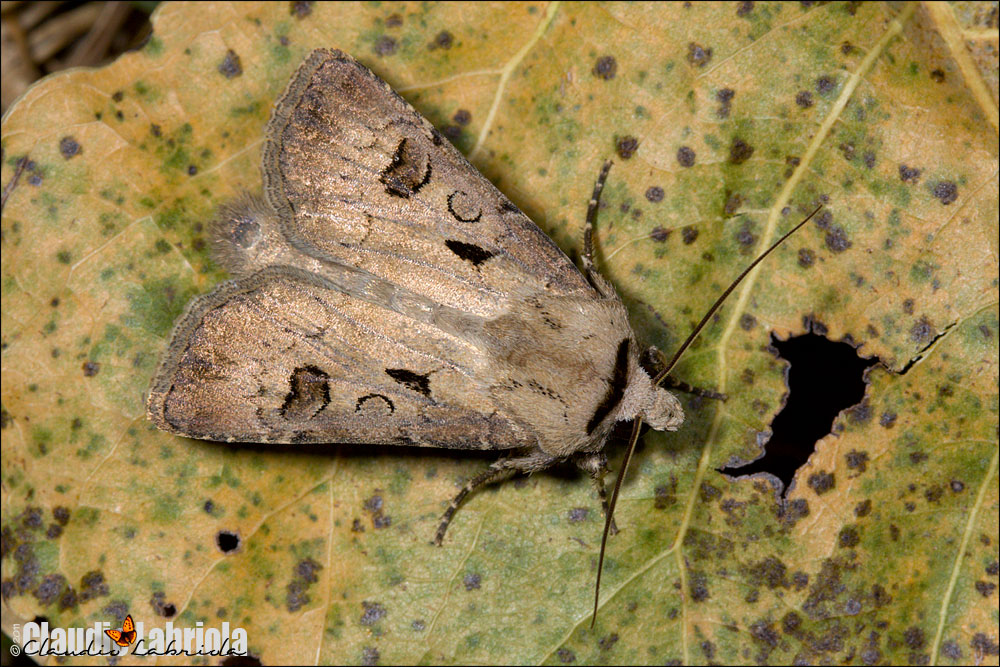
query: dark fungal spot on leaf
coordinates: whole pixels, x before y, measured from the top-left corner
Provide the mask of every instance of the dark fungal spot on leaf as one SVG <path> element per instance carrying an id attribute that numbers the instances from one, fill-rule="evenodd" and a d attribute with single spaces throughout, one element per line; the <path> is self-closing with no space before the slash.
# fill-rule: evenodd
<path id="1" fill-rule="evenodd" d="M 833 91 L 836 87 L 835 80 L 829 76 L 825 75 L 820 77 L 816 81 L 816 90 L 820 95 L 825 95 Z"/>
<path id="2" fill-rule="evenodd" d="M 386 27 L 393 28 L 402 26 L 403 22 L 403 18 L 399 13 L 394 13 L 386 18 L 385 23 Z"/>
<path id="3" fill-rule="evenodd" d="M 695 227 L 691 226 L 682 227 L 681 234 L 682 240 L 685 245 L 690 245 L 698 238 L 699 230 Z"/>
<path id="4" fill-rule="evenodd" d="M 897 413 L 890 411 L 884 411 L 880 417 L 879 422 L 882 427 L 887 428 L 891 428 L 895 425 L 897 418 Z"/>
<path id="5" fill-rule="evenodd" d="M 658 203 L 662 201 L 665 195 L 663 188 L 656 186 L 650 186 L 645 193 L 645 198 L 652 203 Z"/>
<path id="6" fill-rule="evenodd" d="M 387 611 L 383 605 L 378 602 L 370 601 L 362 601 L 363 614 L 360 619 L 360 624 L 367 626 L 372 626 L 387 615 Z"/>
<path id="7" fill-rule="evenodd" d="M 852 548 L 856 546 L 860 543 L 860 537 L 857 528 L 853 526 L 846 526 L 841 529 L 838 535 L 838 545 L 842 548 Z"/>
<path id="8" fill-rule="evenodd" d="M 175 604 L 166 602 L 166 598 L 165 593 L 161 591 L 154 592 L 150 600 L 150 604 L 155 614 L 165 618 L 171 618 L 176 615 L 177 611 Z"/>
<path id="9" fill-rule="evenodd" d="M 797 105 L 803 108 L 808 108 L 813 106 L 814 102 L 810 91 L 803 90 L 797 93 L 795 100 Z"/>
<path id="10" fill-rule="evenodd" d="M 689 574 L 688 585 L 689 591 L 692 601 L 697 602 L 703 602 L 711 597 L 710 591 L 707 584 L 708 578 L 704 572 L 696 571 L 691 571 Z"/>
<path id="11" fill-rule="evenodd" d="M 193 176 L 197 174 L 198 170 L 197 166 L 192 164 L 188 166 L 187 171 L 188 175 Z"/>
<path id="12" fill-rule="evenodd" d="M 915 167 L 909 167 L 902 163 L 899 167 L 899 179 L 905 183 L 915 183 L 920 180 L 920 170 Z"/>
<path id="13" fill-rule="evenodd" d="M 736 241 L 744 248 L 748 248 L 754 245 L 758 238 L 750 231 L 750 224 L 748 220 L 741 229 L 735 234 Z"/>
<path id="14" fill-rule="evenodd" d="M 62 594 L 66 587 L 67 582 L 64 576 L 60 574 L 50 574 L 45 576 L 37 588 L 33 591 L 33 595 L 39 602 L 43 606 L 48 606 L 57 600 Z"/>
<path id="15" fill-rule="evenodd" d="M 98 362 L 90 361 L 86 361 L 82 366 L 83 374 L 87 377 L 92 377 L 98 374 L 100 369 L 100 365 Z"/>
<path id="16" fill-rule="evenodd" d="M 598 645 L 602 651 L 609 651 L 612 649 L 619 639 L 618 633 L 612 633 L 603 637 L 598 640 Z"/>
<path id="17" fill-rule="evenodd" d="M 716 98 L 720 105 L 716 112 L 717 116 L 720 118 L 726 118 L 729 116 L 731 108 L 731 102 L 735 95 L 735 91 L 730 88 L 722 88 L 716 92 Z"/>
<path id="18" fill-rule="evenodd" d="M 687 146 L 682 146 L 677 150 L 676 158 L 679 164 L 683 167 L 691 167 L 695 164 L 696 154 L 694 150 Z"/>
<path id="19" fill-rule="evenodd" d="M 374 51 L 378 56 L 383 57 L 394 54 L 398 48 L 398 43 L 394 37 L 387 35 L 381 35 L 375 42 L 374 47 Z"/>
<path id="20" fill-rule="evenodd" d="M 654 241 L 661 243 L 665 242 L 668 238 L 670 234 L 671 230 L 664 228 L 660 226 L 656 226 L 650 233 L 650 238 Z"/>
<path id="21" fill-rule="evenodd" d="M 866 168 L 871 169 L 875 168 L 876 162 L 876 157 L 873 151 L 865 151 L 862 156 L 862 161 Z"/>
<path id="22" fill-rule="evenodd" d="M 847 237 L 845 230 L 839 226 L 835 226 L 827 231 L 825 238 L 826 247 L 831 251 L 837 253 L 845 251 L 853 245 Z"/>
<path id="23" fill-rule="evenodd" d="M 78 142 L 71 136 L 64 136 L 59 143 L 59 150 L 63 157 L 67 160 L 79 154 L 82 150 Z"/>
<path id="24" fill-rule="evenodd" d="M 616 153 L 623 159 L 630 159 L 637 149 L 639 144 L 638 140 L 635 137 L 628 135 L 616 139 Z"/>
<path id="25" fill-rule="evenodd" d="M 463 584 L 467 592 L 468 591 L 477 590 L 481 588 L 481 575 L 477 573 L 468 573 L 463 578 Z"/>
<path id="26" fill-rule="evenodd" d="M 240 76 L 243 72 L 240 58 L 233 49 L 228 49 L 222 61 L 218 66 L 217 69 L 225 78 L 230 79 Z"/>
<path id="27" fill-rule="evenodd" d="M 595 76 L 604 80 L 610 80 L 615 77 L 617 70 L 617 64 L 616 60 L 613 56 L 607 55 L 599 58 L 596 62 L 592 71 Z"/>
<path id="28" fill-rule="evenodd" d="M 754 151 L 753 147 L 737 136 L 731 143 L 729 155 L 729 163 L 738 165 L 742 164 L 748 160 L 752 155 Z"/>
<path id="29" fill-rule="evenodd" d="M 55 523 L 51 523 L 48 527 L 46 531 L 46 537 L 49 539 L 56 539 L 61 536 L 64 528 L 60 525 Z"/>
<path id="30" fill-rule="evenodd" d="M 932 192 L 934 197 L 938 198 L 943 205 L 949 205 L 957 200 L 958 196 L 958 189 L 956 184 L 951 181 L 939 181 L 933 185 Z"/>
<path id="31" fill-rule="evenodd" d="M 61 525 L 66 525 L 70 518 L 70 513 L 69 509 L 63 506 L 57 506 L 52 510 L 53 518 Z"/>
<path id="32" fill-rule="evenodd" d="M 945 72 L 939 68 L 931 71 L 930 75 L 933 80 L 938 83 L 943 83 L 946 77 Z"/>
<path id="33" fill-rule="evenodd" d="M 739 193 L 729 193 L 722 212 L 728 217 L 733 215 L 741 206 L 744 200 L 743 196 Z"/>
<path id="34" fill-rule="evenodd" d="M 589 508 L 578 507 L 576 508 L 572 508 L 568 513 L 568 520 L 572 523 L 578 523 L 586 520 L 589 514 Z"/>
<path id="35" fill-rule="evenodd" d="M 379 664 L 380 654 L 376 647 L 369 646 L 365 646 L 362 650 L 361 665 L 368 667 L 372 667 Z"/>
<path id="36" fill-rule="evenodd" d="M 739 323 L 742 330 L 748 331 L 752 330 L 757 323 L 756 319 L 753 315 L 748 313 L 744 313 L 740 318 L 740 322 Z"/>
<path id="37" fill-rule="evenodd" d="M 312 13 L 314 2 L 314 0 L 296 0 L 289 3 L 289 14 L 300 20 L 306 18 Z"/>
<path id="38" fill-rule="evenodd" d="M 807 481 L 808 486 L 813 489 L 817 495 L 821 495 L 831 490 L 835 487 L 835 477 L 833 473 L 822 471 L 810 475 Z"/>
<path id="39" fill-rule="evenodd" d="M 446 30 L 441 30 L 435 37 L 434 44 L 437 48 L 450 49 L 454 41 L 452 34 Z"/>
<path id="40" fill-rule="evenodd" d="M 98 570 L 93 570 L 83 575 L 79 587 L 80 591 L 79 596 L 82 601 L 86 601 L 100 597 L 108 596 L 110 593 L 110 589 L 102 572 Z"/>
<path id="41" fill-rule="evenodd" d="M 707 48 L 695 42 L 690 42 L 688 45 L 687 61 L 692 65 L 702 68 L 711 60 L 713 50 L 709 47 Z"/>
<path id="42" fill-rule="evenodd" d="M 568 649 L 564 648 L 560 648 L 557 652 L 557 657 L 561 663 L 567 664 L 572 663 L 576 661 L 576 656 L 574 652 Z"/>
<path id="43" fill-rule="evenodd" d="M 927 317 L 923 316 L 910 328 L 910 337 L 913 342 L 922 343 L 929 342 L 932 337 L 936 334 L 935 328 Z"/>
<path id="44" fill-rule="evenodd" d="M 852 450 L 845 455 L 846 463 L 848 468 L 856 470 L 860 473 L 866 472 L 869 459 L 867 452 Z"/>
<path id="45" fill-rule="evenodd" d="M 471 114 L 468 110 L 464 109 L 458 109 L 453 116 L 452 120 L 460 126 L 464 126 L 468 125 L 471 121 Z"/>
<path id="46" fill-rule="evenodd" d="M 737 3 L 737 9 L 736 14 L 740 17 L 744 17 L 750 14 L 753 10 L 754 6 L 754 2 L 751 0 L 743 0 Z"/>
<path id="47" fill-rule="evenodd" d="M 216 536 L 216 544 L 220 551 L 227 554 L 232 553 L 238 549 L 240 545 L 240 539 L 237 533 L 229 531 L 219 531 Z"/>
<path id="48" fill-rule="evenodd" d="M 870 498 L 860 502 L 855 506 L 854 511 L 855 517 L 862 518 L 869 515 L 871 512 L 872 504 Z"/>

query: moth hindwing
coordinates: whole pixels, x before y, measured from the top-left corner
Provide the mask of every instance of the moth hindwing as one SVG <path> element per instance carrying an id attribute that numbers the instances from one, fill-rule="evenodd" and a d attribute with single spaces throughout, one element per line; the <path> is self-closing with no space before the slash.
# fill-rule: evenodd
<path id="1" fill-rule="evenodd" d="M 221 212 L 215 240 L 216 256 L 234 278 L 192 301 L 179 321 L 148 394 L 147 415 L 160 429 L 194 438 L 263 443 L 370 443 L 505 451 L 504 456 L 466 486 L 452 504 L 438 534 L 468 490 L 515 472 L 540 470 L 569 459 L 590 472 L 603 495 L 604 443 L 614 422 L 641 416 L 655 428 L 675 430 L 684 418 L 679 403 L 668 391 L 655 387 L 639 363 L 640 350 L 615 290 L 591 267 L 589 235 L 584 258 L 586 276 L 528 219 L 407 103 L 364 66 L 340 51 L 317 50 L 299 67 L 271 115 L 263 153 L 263 196 L 245 197 Z"/>

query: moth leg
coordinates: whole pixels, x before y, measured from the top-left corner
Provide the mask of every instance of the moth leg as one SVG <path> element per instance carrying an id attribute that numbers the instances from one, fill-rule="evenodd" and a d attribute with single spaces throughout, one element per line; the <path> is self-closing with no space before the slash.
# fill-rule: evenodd
<path id="1" fill-rule="evenodd" d="M 603 512 L 607 517 L 608 509 L 608 501 L 604 478 L 610 470 L 607 465 L 607 458 L 603 451 L 596 453 L 581 456 L 575 459 L 576 465 L 582 470 L 588 473 L 591 477 L 601 503 Z M 610 528 L 610 534 L 617 534 L 619 531 L 613 518 L 612 517 Z"/>
<path id="2" fill-rule="evenodd" d="M 457 509 L 468 495 L 479 487 L 504 479 L 516 473 L 523 472 L 533 472 L 547 468 L 561 460 L 538 452 L 527 456 L 512 458 L 503 458 L 493 463 L 489 468 L 467 482 L 454 498 L 443 516 L 433 543 L 440 547 L 447 529 Z"/>
<path id="3" fill-rule="evenodd" d="M 596 269 L 593 260 L 593 230 L 599 206 L 600 198 L 608 173 L 612 165 L 612 160 L 607 160 L 603 165 L 596 182 L 588 206 L 585 223 L 582 260 L 584 271 L 591 283 L 605 296 L 609 296 L 609 289 L 613 295 L 613 288 Z"/>

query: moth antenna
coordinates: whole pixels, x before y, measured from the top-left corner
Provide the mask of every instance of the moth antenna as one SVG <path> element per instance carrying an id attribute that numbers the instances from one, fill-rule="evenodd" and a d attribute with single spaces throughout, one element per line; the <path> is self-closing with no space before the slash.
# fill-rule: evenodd
<path id="1" fill-rule="evenodd" d="M 620 488 L 623 482 L 628 465 L 638 439 L 642 424 L 641 416 L 635 419 L 628 446 L 620 467 L 612 493 L 610 497 L 607 509 L 599 554 L 598 569 L 595 586 L 594 607 L 590 628 L 593 629 L 599 604 L 599 593 L 607 542 L 609 536 Z"/>
<path id="2" fill-rule="evenodd" d="M 701 332 L 711 318 L 718 310 L 729 295 L 751 271 L 773 251 L 811 219 L 824 207 L 821 203 L 804 219 L 775 242 L 744 269 L 741 273 L 724 291 L 713 304 L 702 319 L 696 326 L 685 341 L 679 347 L 664 369 L 659 372 L 653 380 L 653 385 L 658 386 L 678 362 L 680 358 Z"/>
<path id="3" fill-rule="evenodd" d="M 822 209 L 823 205 L 821 204 L 804 219 L 780 238 L 750 264 L 741 273 L 716 300 L 705 315 L 678 349 L 664 369 L 653 378 L 653 385 L 658 386 L 666 377 L 711 318 L 717 311 L 728 296 L 757 265 L 788 238 L 802 227 Z M 629 463 L 637 443 L 642 423 L 642 418 L 640 414 L 635 420 L 628 446 L 620 467 L 614 488 L 608 504 L 599 555 L 598 570 L 595 587 L 594 608 L 590 628 L 594 627 L 599 604 L 599 595 L 602 572 L 608 538 L 620 489 L 626 474 Z"/>

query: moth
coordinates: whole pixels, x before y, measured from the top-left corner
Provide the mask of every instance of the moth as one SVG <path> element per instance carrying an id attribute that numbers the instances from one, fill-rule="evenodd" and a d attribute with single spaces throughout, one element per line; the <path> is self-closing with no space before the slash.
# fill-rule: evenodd
<path id="1" fill-rule="evenodd" d="M 615 422 L 633 420 L 659 430 L 675 431 L 685 419 L 680 402 L 641 366 L 640 348 L 620 297 L 593 265 L 592 229 L 609 163 L 601 171 L 587 213 L 581 271 L 525 214 L 481 175 L 433 126 L 371 71 L 340 50 L 315 50 L 296 71 L 267 124 L 262 163 L 263 196 L 247 196 L 222 210 L 216 230 L 215 256 L 234 278 L 191 302 L 176 326 L 148 395 L 147 415 L 158 428 L 181 436 L 218 441 L 261 443 L 350 443 L 501 451 L 503 456 L 461 488 L 446 512 L 434 539 L 439 545 L 457 506 L 472 490 L 512 474 L 539 471 L 569 460 L 589 474 L 604 501 L 605 443 Z"/>

